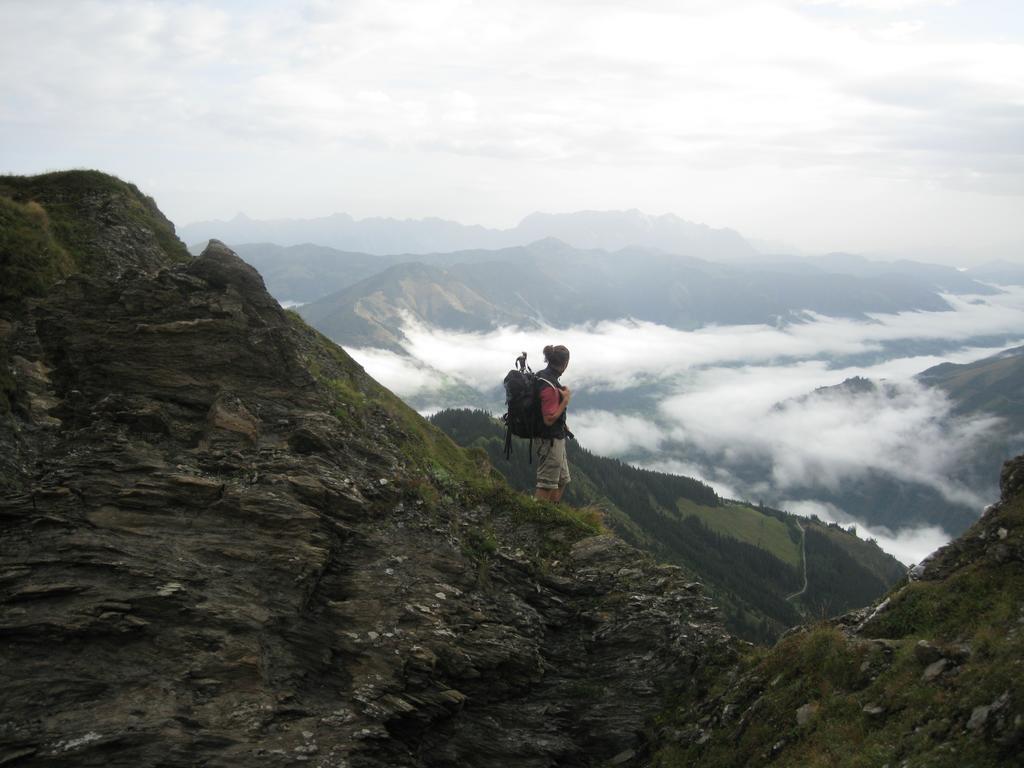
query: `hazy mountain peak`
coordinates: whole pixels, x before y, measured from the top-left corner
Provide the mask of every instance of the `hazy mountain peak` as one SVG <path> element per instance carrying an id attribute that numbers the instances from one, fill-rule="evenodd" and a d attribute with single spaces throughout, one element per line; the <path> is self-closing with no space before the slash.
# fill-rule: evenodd
<path id="1" fill-rule="evenodd" d="M 734 231 L 727 229 L 715 229 L 703 224 L 695 224 L 672 214 L 652 216 L 637 209 L 602 211 L 589 210 L 562 214 L 533 213 L 525 218 L 514 230 L 531 238 L 543 235 L 556 237 L 577 248 L 599 249 L 613 251 L 632 246 L 652 247 L 670 253 L 726 261 L 744 260 L 756 257 L 756 250 Z"/>
<path id="2" fill-rule="evenodd" d="M 198 222 L 181 228 L 182 238 L 191 244 L 215 238 L 233 244 L 264 242 L 287 246 L 307 243 L 378 255 L 447 253 L 461 250 L 506 248 L 525 245 L 547 238 L 556 238 L 575 248 L 614 251 L 631 246 L 653 247 L 668 253 L 693 256 L 711 260 L 737 261 L 757 257 L 757 251 L 735 231 L 690 222 L 674 214 L 650 215 L 635 209 L 607 211 L 587 210 L 561 214 L 538 212 L 528 214 L 515 228 L 495 229 L 432 217 L 422 219 L 368 218 L 357 220 L 344 213 L 311 219 L 253 220 L 241 215 L 231 220 Z"/>
<path id="3" fill-rule="evenodd" d="M 526 244 L 525 248 L 534 253 L 555 253 L 575 250 L 570 245 L 560 238 L 547 236 Z"/>
<path id="4" fill-rule="evenodd" d="M 862 265 L 870 263 L 872 260 L 862 255 L 843 251 L 833 251 L 822 255 L 816 260 L 822 264 L 838 265 L 842 264 L 851 265 Z"/>
<path id="5" fill-rule="evenodd" d="M 557 213 L 538 211 L 529 214 L 522 219 L 519 226 L 540 222 L 561 219 L 599 219 L 604 221 L 615 220 L 630 220 L 642 222 L 650 222 L 656 217 L 645 213 L 635 207 L 630 209 L 619 209 L 607 210 L 587 209 L 573 212 Z M 672 213 L 667 215 L 676 218 Z"/>

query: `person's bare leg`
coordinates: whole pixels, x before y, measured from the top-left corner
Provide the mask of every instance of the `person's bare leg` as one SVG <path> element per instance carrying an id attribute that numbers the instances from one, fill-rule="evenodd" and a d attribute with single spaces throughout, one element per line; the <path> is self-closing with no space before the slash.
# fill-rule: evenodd
<path id="1" fill-rule="evenodd" d="M 551 500 L 556 503 L 560 503 L 563 494 L 566 486 L 562 486 L 553 490 Z"/>
<path id="2" fill-rule="evenodd" d="M 557 502 L 560 497 L 560 489 L 552 489 L 536 487 L 535 497 L 542 500 Z"/>

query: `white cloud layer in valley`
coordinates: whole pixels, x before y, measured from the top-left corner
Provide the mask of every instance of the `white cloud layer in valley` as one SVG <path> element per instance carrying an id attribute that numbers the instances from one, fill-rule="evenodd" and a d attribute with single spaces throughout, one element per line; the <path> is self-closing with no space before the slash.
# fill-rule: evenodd
<path id="1" fill-rule="evenodd" d="M 931 485 L 949 500 L 981 509 L 989 501 L 948 480 L 961 457 L 973 451 L 995 425 L 994 419 L 980 418 L 955 422 L 952 428 L 945 425 L 951 405 L 942 393 L 905 381 L 890 391 L 829 395 L 785 402 L 785 393 L 801 386 L 805 394 L 813 381 L 823 382 L 822 370 L 816 366 L 798 365 L 790 367 L 753 367 L 703 370 L 688 386 L 688 392 L 671 396 L 660 404 L 665 423 L 673 425 L 670 436 L 734 460 L 771 457 L 771 477 L 766 479 L 763 492 L 815 486 L 834 492 L 842 481 L 880 470 L 905 481 Z M 830 383 L 854 375 L 872 374 L 873 369 L 827 371 Z"/>
<path id="2" fill-rule="evenodd" d="M 603 322 L 565 329 L 529 330 L 505 326 L 487 334 L 450 332 L 410 322 L 405 328 L 407 353 L 473 388 L 487 391 L 495 385 L 495 371 L 507 369 L 521 350 L 529 351 L 531 363 L 542 365 L 539 349 L 554 337 L 573 351 L 570 378 L 577 386 L 602 390 L 619 390 L 634 387 L 643 381 L 683 380 L 695 370 L 711 366 L 768 365 L 804 361 L 802 380 L 793 380 L 777 394 L 789 397 L 808 391 L 801 385 L 822 386 L 843 380 L 823 361 L 840 356 L 882 351 L 884 342 L 909 341 L 947 341 L 953 355 L 976 354 L 959 348 L 973 338 L 1018 333 L 1024 338 L 1024 289 L 1009 289 L 1002 293 L 983 297 L 945 296 L 955 311 L 871 315 L 869 322 L 809 315 L 810 321 L 778 328 L 764 325 L 712 326 L 693 331 L 683 331 L 647 322 L 627 321 Z M 889 360 L 868 372 L 875 377 L 907 376 L 954 357 L 940 357 Z"/>
<path id="3" fill-rule="evenodd" d="M 571 425 L 583 445 L 601 455 L 642 456 L 644 466 L 700 477 L 726 496 L 755 498 L 754 493 L 789 504 L 795 513 L 813 509 L 824 519 L 853 522 L 852 516 L 806 497 L 808 487 L 827 493 L 872 471 L 931 487 L 945 498 L 979 511 L 994 499 L 984 498 L 955 480 L 959 461 L 982 446 L 996 423 L 993 418 L 950 419 L 950 403 L 939 391 L 916 384 L 912 376 L 942 362 L 970 362 L 1024 342 L 1024 287 L 990 297 L 947 297 L 955 311 L 873 315 L 868 322 L 820 317 L 785 327 L 754 326 L 714 327 L 689 332 L 633 321 L 607 322 L 582 327 L 536 331 L 502 328 L 486 334 L 453 333 L 412 325 L 406 328 L 409 357 L 378 350 L 350 350 L 371 374 L 402 396 L 424 398 L 433 408 L 479 402 L 470 391 L 492 394 L 520 350 L 534 351 L 549 343 L 564 343 L 573 353 L 563 381 L 577 391 L 605 392 L 602 402 L 635 402 L 636 393 L 653 392 L 657 400 L 632 412 L 607 406 L 572 412 Z M 875 528 L 869 533 L 904 560 L 917 561 L 947 536 L 938 529 L 889 531 Z M 866 365 L 842 364 L 842 356 L 881 350 L 883 343 L 945 340 L 947 350 L 940 354 L 886 357 Z M 855 375 L 886 383 L 882 390 L 805 397 L 819 387 L 829 387 Z M 760 462 L 769 468 L 761 487 L 741 484 L 730 472 L 730 464 Z M 1006 342 L 995 347 L 975 346 L 972 339 L 1001 336 Z M 721 463 L 704 466 L 686 453 L 688 447 Z"/>

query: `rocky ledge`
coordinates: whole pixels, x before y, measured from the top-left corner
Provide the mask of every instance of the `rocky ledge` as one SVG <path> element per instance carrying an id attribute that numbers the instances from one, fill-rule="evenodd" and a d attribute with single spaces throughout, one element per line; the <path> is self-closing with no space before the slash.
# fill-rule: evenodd
<path id="1" fill-rule="evenodd" d="M 734 651 L 709 600 L 677 569 L 655 564 L 609 534 L 595 534 L 550 508 L 516 499 L 478 458 L 456 455 L 483 478 L 474 492 L 443 457 L 458 450 L 368 378 L 353 361 L 270 299 L 258 274 L 216 241 L 196 260 L 156 271 L 69 277 L 2 328 L 14 378 L 11 413 L 0 428 L 3 486 L 0 502 L 0 765 L 99 766 L 518 766 L 632 765 L 644 761 L 644 731 L 671 693 L 685 691 Z M 420 449 L 436 443 L 441 460 Z"/>
<path id="2" fill-rule="evenodd" d="M 672 768 L 699 764 L 708 768 L 732 766 L 934 766 L 990 768 L 1021 764 L 1024 730 L 1024 454 L 1005 463 L 1001 475 L 1001 497 L 963 536 L 943 547 L 911 571 L 910 578 L 875 605 L 811 627 L 795 628 L 770 651 L 752 654 L 714 683 L 709 693 L 682 696 L 683 702 L 661 728 L 657 765 Z"/>

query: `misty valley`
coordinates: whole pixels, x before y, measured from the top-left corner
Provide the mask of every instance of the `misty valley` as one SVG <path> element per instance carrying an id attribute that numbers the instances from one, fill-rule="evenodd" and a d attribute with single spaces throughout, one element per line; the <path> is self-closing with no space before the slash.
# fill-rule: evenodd
<path id="1" fill-rule="evenodd" d="M 540 368 L 539 350 L 545 343 L 564 343 L 574 353 L 567 379 L 576 393 L 571 416 L 579 447 L 650 470 L 697 478 L 725 498 L 784 510 L 855 530 L 910 565 L 967 528 L 998 495 L 995 466 L 1024 449 L 1024 269 L 1003 262 L 963 270 L 917 262 L 879 262 L 848 254 L 802 257 L 758 254 L 734 232 L 700 227 L 672 217 L 647 217 L 635 212 L 529 217 L 519 229 L 488 234 L 493 248 L 381 255 L 382 247 L 457 247 L 482 237 L 479 231 L 449 222 L 343 222 L 320 220 L 265 223 L 240 218 L 230 223 L 238 252 L 262 271 L 270 292 L 347 350 L 372 374 L 424 414 L 457 407 L 504 413 L 501 378 L 522 350 Z M 245 244 L 271 231 L 282 237 L 284 244 Z M 363 244 L 369 252 L 341 251 L 326 244 Z"/>

